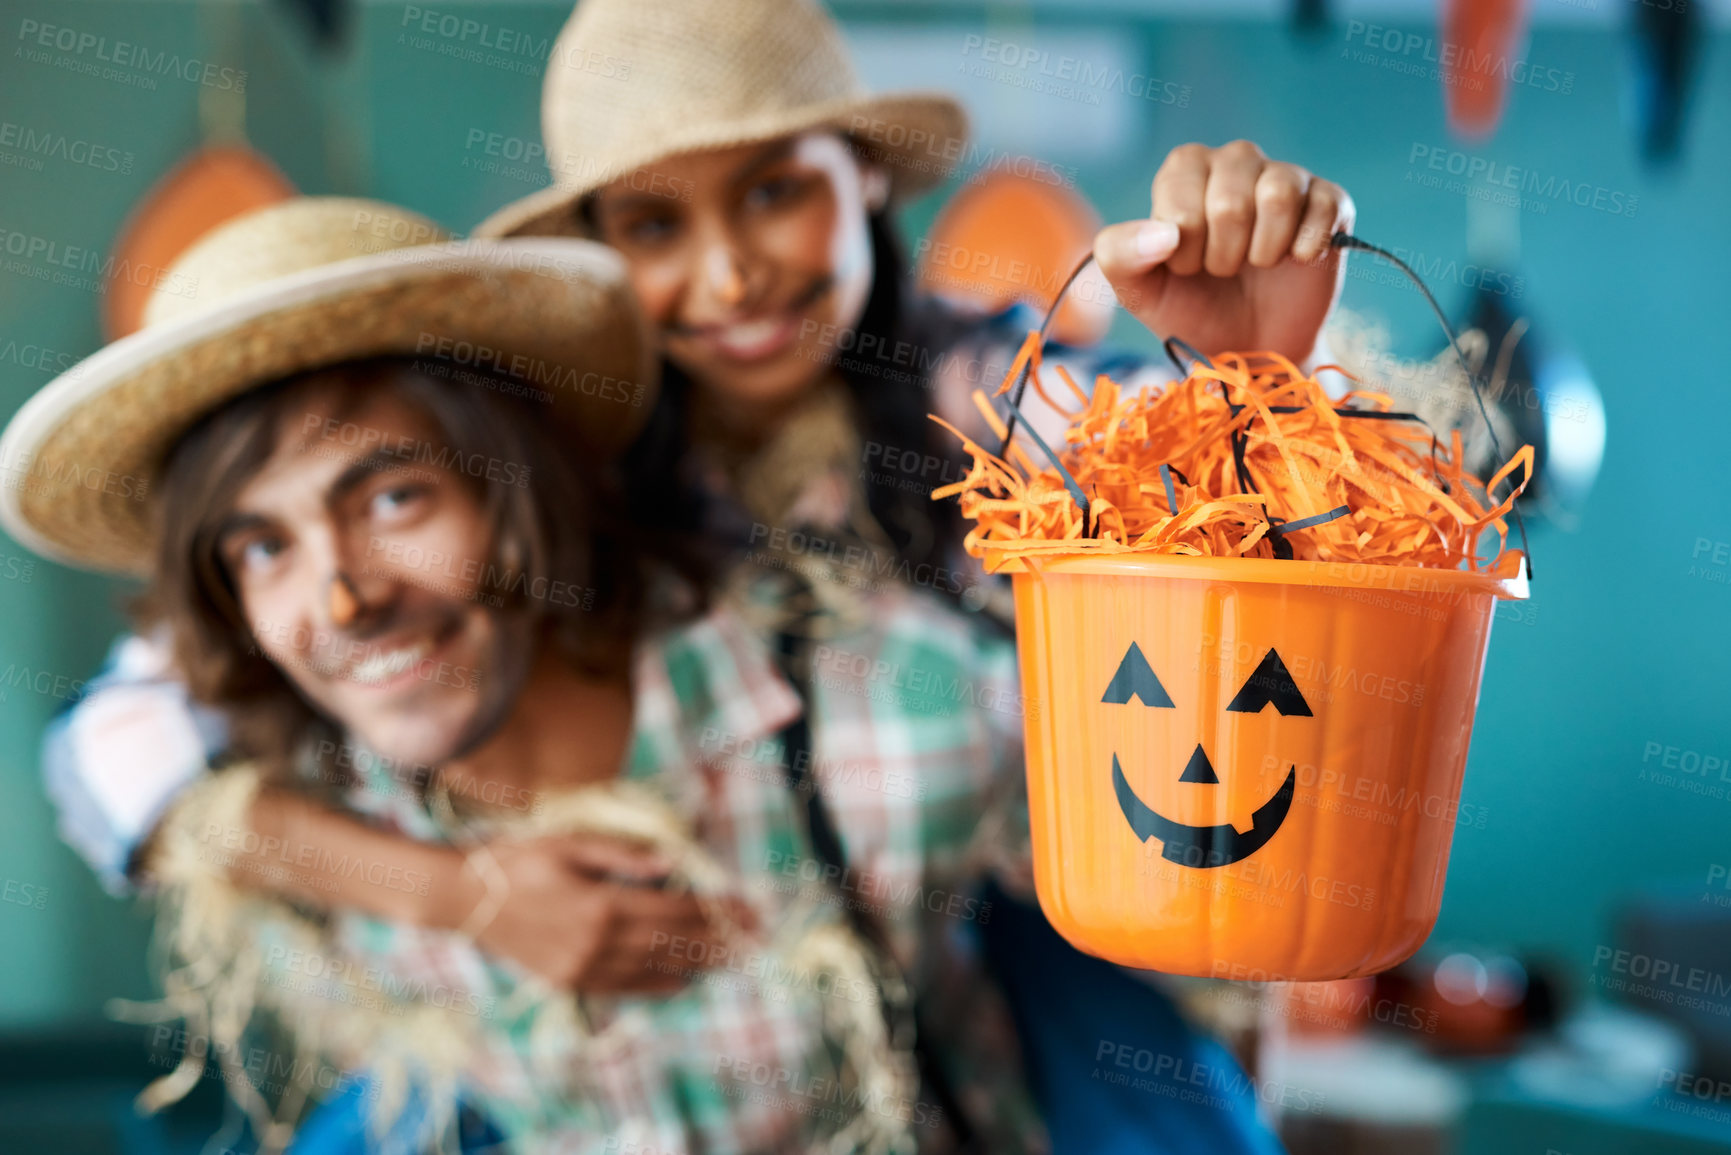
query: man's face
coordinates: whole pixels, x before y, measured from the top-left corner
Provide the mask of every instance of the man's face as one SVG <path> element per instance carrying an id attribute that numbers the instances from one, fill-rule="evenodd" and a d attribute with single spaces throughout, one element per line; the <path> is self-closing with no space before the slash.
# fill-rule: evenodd
<path id="1" fill-rule="evenodd" d="M 491 531 L 474 487 L 436 462 L 451 457 L 436 425 L 413 406 L 385 393 L 340 416 L 332 398 L 318 395 L 286 417 L 274 452 L 241 491 L 219 534 L 218 548 L 260 649 L 311 703 L 371 750 L 388 758 L 427 765 L 447 760 L 466 741 L 483 708 L 482 686 L 499 623 L 477 598 L 490 557 Z"/>

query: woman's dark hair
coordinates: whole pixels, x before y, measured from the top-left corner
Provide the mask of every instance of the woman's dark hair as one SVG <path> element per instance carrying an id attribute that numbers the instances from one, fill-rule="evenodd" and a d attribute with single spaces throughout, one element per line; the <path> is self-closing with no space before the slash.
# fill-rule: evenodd
<path id="1" fill-rule="evenodd" d="M 159 487 L 158 557 L 151 583 L 134 608 L 142 627 L 167 629 L 176 661 L 195 699 L 222 708 L 234 731 L 234 753 L 278 765 L 309 739 L 332 737 L 329 727 L 259 649 L 219 550 L 219 531 L 243 488 L 289 437 L 308 438 L 307 452 L 343 452 L 367 432 L 345 419 L 379 396 L 397 397 L 430 419 L 442 443 L 401 442 L 388 450 L 405 471 L 435 463 L 471 485 L 494 532 L 490 556 L 476 565 L 481 587 L 475 597 L 519 626 L 520 636 L 554 645 L 577 668 L 600 677 L 619 673 L 628 660 L 631 642 L 644 626 L 651 574 L 677 572 L 697 595 L 686 608 L 701 606 L 706 570 L 673 539 L 642 533 L 619 519 L 621 478 L 594 466 L 592 455 L 572 451 L 572 434 L 508 376 L 433 360 L 383 357 L 307 372 L 250 391 L 206 415 L 178 439 L 165 460 Z"/>

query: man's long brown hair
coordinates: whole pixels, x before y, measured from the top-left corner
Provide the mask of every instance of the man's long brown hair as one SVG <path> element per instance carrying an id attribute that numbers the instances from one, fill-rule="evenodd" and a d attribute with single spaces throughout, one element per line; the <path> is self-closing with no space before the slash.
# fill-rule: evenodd
<path id="1" fill-rule="evenodd" d="M 437 450 L 444 460 L 503 462 L 485 476 L 456 475 L 474 488 L 494 534 L 489 558 L 481 560 L 482 594 L 522 649 L 550 643 L 578 669 L 598 677 L 622 675 L 634 640 L 647 623 L 647 595 L 659 573 L 680 577 L 687 611 L 702 604 L 707 567 L 667 535 L 650 536 L 616 520 L 613 512 L 624 508 L 622 478 L 598 465 L 543 403 L 525 399 L 509 377 L 433 361 L 383 357 L 307 372 L 250 391 L 202 418 L 178 440 L 166 458 L 158 489 L 159 549 L 152 579 L 133 609 L 142 629 L 167 630 L 176 664 L 195 700 L 219 708 L 231 725 L 231 754 L 281 772 L 313 746 L 341 740 L 332 723 L 312 708 L 258 646 L 218 547 L 220 529 L 242 490 L 287 437 L 299 436 L 315 401 L 327 403 L 320 413 L 341 420 L 381 396 L 396 396 L 429 418 L 444 442 Z M 555 581 L 584 597 L 552 599 L 543 594 Z M 526 669 L 528 654 L 513 655 Z"/>

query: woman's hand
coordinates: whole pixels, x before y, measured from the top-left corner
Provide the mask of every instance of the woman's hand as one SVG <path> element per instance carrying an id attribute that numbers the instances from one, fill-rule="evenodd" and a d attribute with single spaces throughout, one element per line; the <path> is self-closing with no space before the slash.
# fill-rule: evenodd
<path id="1" fill-rule="evenodd" d="M 655 884 L 667 874 L 667 864 L 634 843 L 598 835 L 553 835 L 530 840 L 494 842 L 488 846 L 499 870 L 494 882 L 503 900 L 496 914 L 476 934 L 476 944 L 492 955 L 511 959 L 562 989 L 601 994 L 672 992 L 681 988 L 725 948 L 724 930 L 711 924 L 702 906 L 692 894 L 661 889 Z M 460 927 L 480 903 L 488 901 L 486 884 L 471 868 L 461 883 L 447 892 L 450 900 L 432 921 L 452 929 Z M 752 926 L 751 909 L 734 899 L 723 903 L 727 917 L 743 929 Z"/>
<path id="2" fill-rule="evenodd" d="M 1153 179 L 1151 219 L 1109 225 L 1097 235 L 1094 250 L 1099 266 L 1128 310 L 1161 338 L 1178 336 L 1204 353 L 1273 350 L 1299 363 L 1309 356 L 1340 289 L 1343 253 L 1329 244 L 1333 233 L 1352 230 L 1356 209 L 1345 190 L 1293 164 L 1270 161 L 1253 142 L 1237 141 L 1215 148 L 1190 143 L 1172 150 Z"/>

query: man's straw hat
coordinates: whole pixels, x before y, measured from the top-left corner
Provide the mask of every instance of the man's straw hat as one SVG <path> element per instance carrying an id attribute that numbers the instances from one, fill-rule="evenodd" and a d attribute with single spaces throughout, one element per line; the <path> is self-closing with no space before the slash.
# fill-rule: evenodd
<path id="1" fill-rule="evenodd" d="M 142 575 L 153 565 L 152 490 L 168 449 L 199 417 L 251 388 L 298 372 L 389 353 L 440 359 L 435 370 L 456 380 L 475 368 L 507 371 L 585 444 L 597 450 L 619 449 L 639 430 L 652 405 L 656 370 L 652 336 L 630 292 L 619 256 L 595 243 L 559 238 L 452 242 L 431 220 L 370 200 L 305 197 L 275 204 L 233 219 L 197 242 L 166 270 L 145 310 L 143 329 L 111 344 L 52 381 L 25 404 L 0 435 L 0 522 L 18 541 L 46 556 L 86 568 Z"/>
<path id="2" fill-rule="evenodd" d="M 831 127 L 851 136 L 888 169 L 893 193 L 904 195 L 935 185 L 950 173 L 965 147 L 968 122 L 958 102 L 940 93 L 867 94 L 856 76 L 838 27 L 816 0 L 582 0 L 553 46 L 544 81 L 542 109 L 544 145 L 554 184 L 497 212 L 474 231 L 476 236 L 581 234 L 572 208 L 583 196 L 663 157 L 764 141 L 814 128 Z"/>

